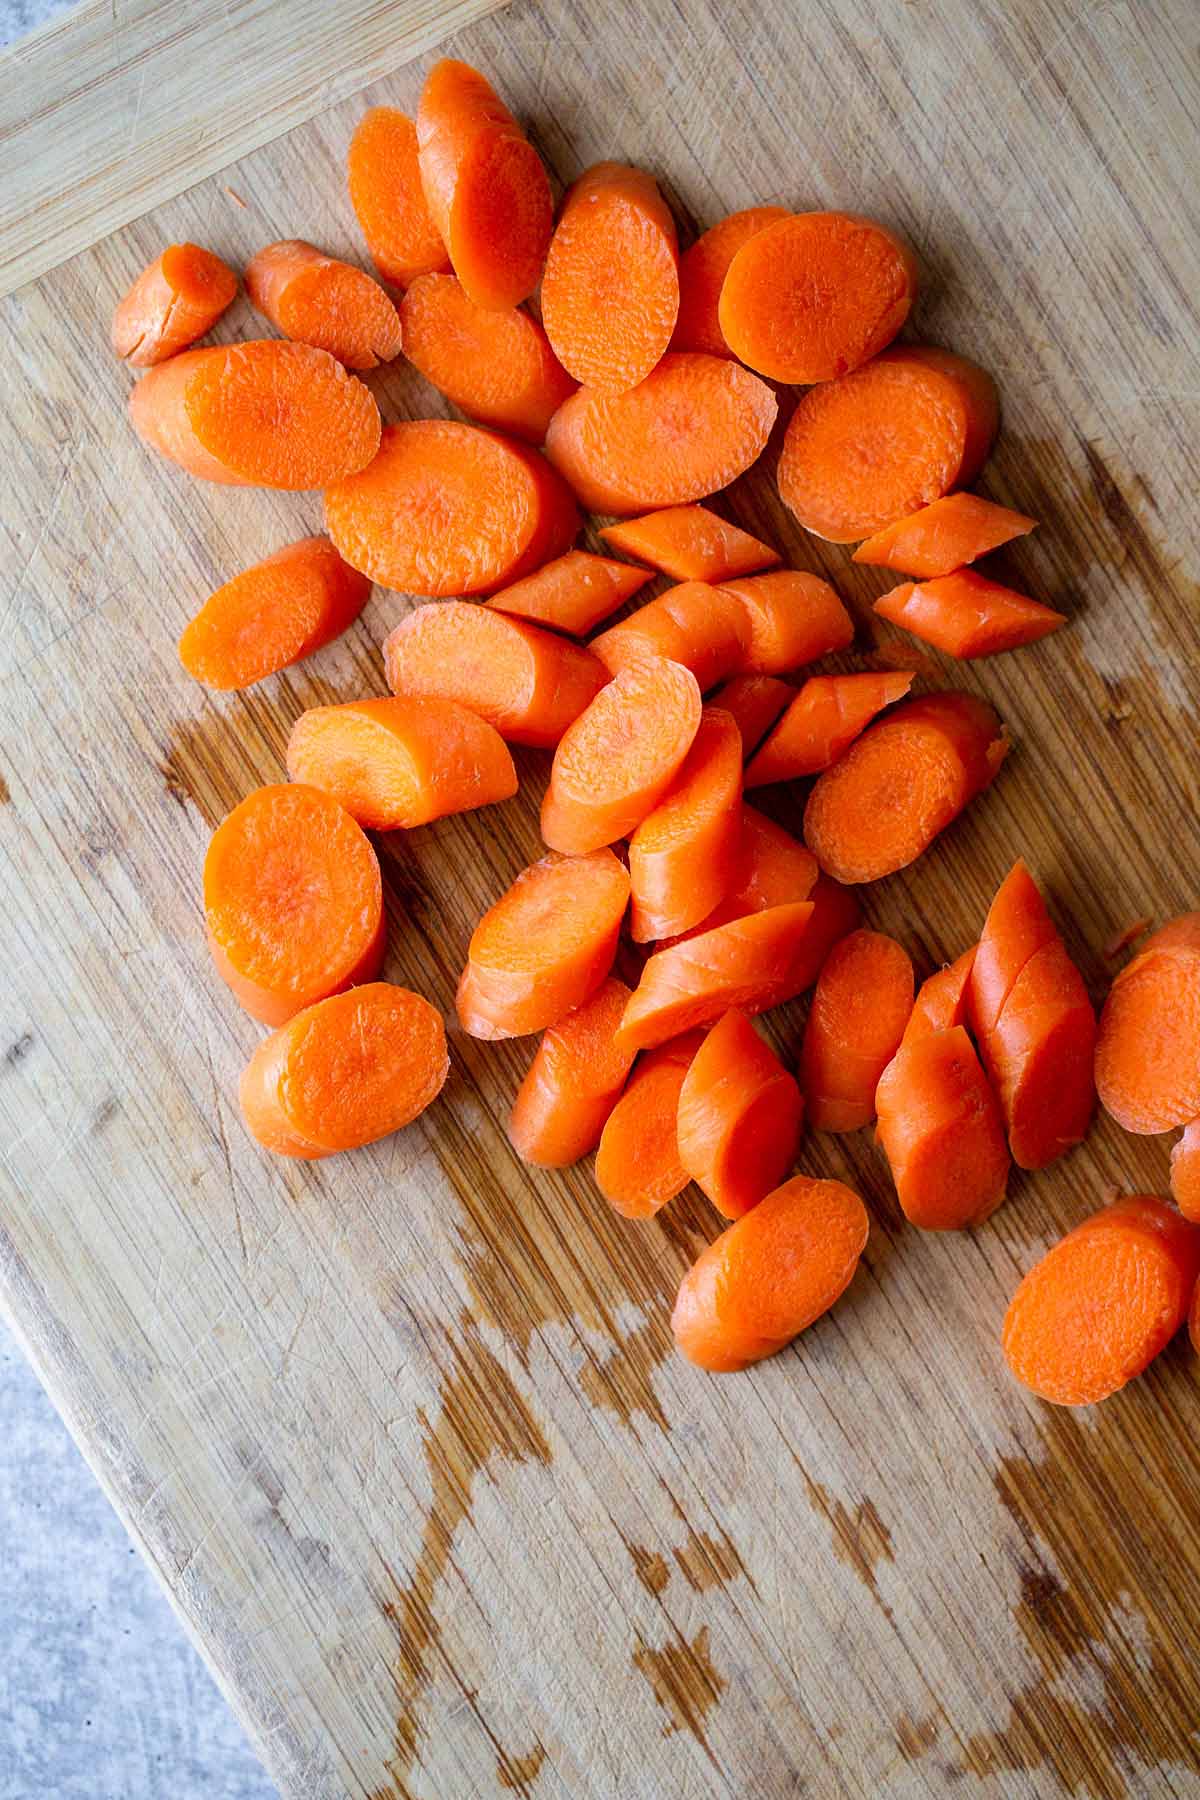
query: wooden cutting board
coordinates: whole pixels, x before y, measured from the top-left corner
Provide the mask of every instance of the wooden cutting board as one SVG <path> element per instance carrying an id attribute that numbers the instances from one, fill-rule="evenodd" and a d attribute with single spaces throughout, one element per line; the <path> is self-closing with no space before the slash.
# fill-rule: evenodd
<path id="1" fill-rule="evenodd" d="M 1086 1147 L 1013 1191 L 986 1230 L 945 1239 L 904 1230 L 870 1136 L 809 1141 L 804 1166 L 859 1185 L 874 1215 L 865 1265 L 841 1305 L 790 1351 L 742 1377 L 710 1379 L 673 1355 L 667 1319 L 676 1282 L 716 1224 L 694 1193 L 641 1227 L 612 1216 L 583 1168 L 553 1176 L 521 1167 L 502 1125 L 531 1046 L 454 1040 L 449 1088 L 419 1125 L 374 1149 L 309 1167 L 266 1159 L 239 1122 L 235 1080 L 259 1034 L 216 980 L 202 943 L 198 872 L 212 824 L 256 783 L 279 778 L 286 730 L 306 705 L 382 689 L 378 642 L 409 602 L 380 592 L 343 642 L 243 696 L 206 695 L 177 666 L 176 635 L 202 595 L 240 566 L 320 524 L 320 498 L 207 488 L 148 456 L 122 416 L 129 380 L 104 343 L 112 300 L 163 242 L 192 236 L 238 263 L 264 241 L 297 232 L 360 255 L 341 175 L 347 138 L 366 99 L 413 107 L 424 64 L 402 68 L 328 109 L 317 63 L 272 86 L 297 8 L 274 8 L 277 34 L 222 42 L 209 105 L 223 165 L 189 188 L 183 166 L 146 214 L 113 177 L 96 240 L 4 302 L 3 625 L 0 641 L 0 1120 L 3 1302 L 50 1392 L 288 1796 L 548 1798 L 1200 1794 L 1194 1682 L 1200 1645 L 1197 1364 L 1181 1340 L 1128 1392 L 1082 1414 L 1047 1409 L 1008 1381 L 996 1341 L 1006 1297 L 1042 1248 L 1116 1189 L 1164 1189 L 1168 1147 L 1098 1124 Z M 1031 860 L 1097 998 L 1112 972 L 1102 946 L 1129 919 L 1198 904 L 1196 530 L 1198 13 L 1191 4 L 944 6 L 929 0 L 691 0 L 602 7 L 521 0 L 452 40 L 512 98 L 560 181 L 602 155 L 643 163 L 662 178 L 688 227 L 758 199 L 856 208 L 899 226 L 923 263 L 917 330 L 994 370 L 1006 411 L 987 490 L 1043 520 L 1007 565 L 1018 582 L 1073 614 L 1070 630 L 1022 654 L 954 672 L 1006 715 L 1017 746 L 998 783 L 916 868 L 866 894 L 867 913 L 931 968 L 974 939 L 990 894 L 1018 853 Z M 539 847 L 535 820 L 547 759 L 526 753 L 518 802 L 380 843 L 392 924 L 387 973 L 450 1006 L 471 923 Z M 887 580 L 797 532 L 774 497 L 769 458 L 724 498 L 731 514 L 841 585 L 871 643 L 869 600 Z M 403 366 L 374 382 L 389 418 L 442 410 Z M 295 129 L 238 137 L 257 66 L 264 110 Z M 47 234 L 68 230 L 71 200 L 45 190 Z M 776 1040 L 794 1051 L 802 1012 L 776 1014 Z M 226 7 L 230 33 L 262 17 L 254 5 Z M 241 303 L 219 335 L 259 330 Z M 396 7 L 395 64 L 412 45 Z"/>

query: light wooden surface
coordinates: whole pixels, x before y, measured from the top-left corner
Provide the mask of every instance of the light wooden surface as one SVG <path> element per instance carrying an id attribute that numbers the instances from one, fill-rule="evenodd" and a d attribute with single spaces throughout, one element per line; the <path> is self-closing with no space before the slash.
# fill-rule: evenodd
<path id="1" fill-rule="evenodd" d="M 675 1283 L 716 1222 L 694 1196 L 640 1228 L 610 1216 L 587 1176 L 524 1171 L 500 1127 L 530 1047 L 454 1041 L 447 1093 L 415 1128 L 376 1149 L 310 1167 L 267 1161 L 239 1124 L 235 1079 L 258 1034 L 213 976 L 200 935 L 199 868 L 211 824 L 257 781 L 277 778 L 287 725 L 306 704 L 381 689 L 377 643 L 408 602 L 381 593 L 342 643 L 243 697 L 207 697 L 180 672 L 173 643 L 198 598 L 237 567 L 319 523 L 319 499 L 204 488 L 142 453 L 121 416 L 129 379 L 104 346 L 110 302 L 162 241 L 190 235 L 233 259 L 297 230 L 347 253 L 357 247 L 340 172 L 359 101 L 343 103 L 166 204 L 6 301 L 0 679 L 0 1120 L 3 1299 L 46 1383 L 289 1796 L 679 1800 L 684 1796 L 1197 1795 L 1195 1674 L 1200 1647 L 1200 1412 L 1194 1360 L 1180 1341 L 1130 1390 L 1089 1414 L 1048 1410 L 1007 1381 L 996 1342 L 1005 1299 L 1041 1247 L 1118 1187 L 1162 1189 L 1168 1147 L 1098 1125 L 1087 1146 L 1041 1177 L 1015 1179 L 1008 1205 L 980 1234 L 942 1239 L 903 1229 L 870 1138 L 810 1140 L 803 1163 L 856 1181 L 875 1217 L 865 1265 L 842 1304 L 793 1350 L 741 1378 L 709 1379 L 672 1355 L 667 1319 Z M 607 7 L 519 3 L 454 40 L 527 114 L 559 180 L 602 154 L 643 162 L 666 179 L 685 221 L 761 199 L 851 206 L 899 225 L 922 258 L 919 331 L 979 358 L 1000 379 L 1006 426 L 986 487 L 1044 522 L 1007 566 L 1033 592 L 1073 613 L 1069 632 L 963 676 L 1006 714 L 1018 746 L 995 789 L 913 870 L 867 895 L 870 917 L 931 966 L 971 941 L 991 892 L 1018 852 L 1034 864 L 1096 995 L 1109 975 L 1101 946 L 1128 918 L 1197 904 L 1197 248 L 1195 7 L 846 1 Z M 526 753 L 519 801 L 381 845 L 393 925 L 387 972 L 449 1009 L 471 922 L 536 848 L 544 758 Z M 886 582 L 788 526 L 764 467 L 727 496 L 731 514 L 837 579 L 860 613 Z M 401 368 L 376 384 L 389 417 L 436 410 L 428 389 Z M 369 93 L 410 106 L 421 72 L 413 66 Z M 795 1046 L 800 1009 L 776 1014 L 779 1042 Z"/>

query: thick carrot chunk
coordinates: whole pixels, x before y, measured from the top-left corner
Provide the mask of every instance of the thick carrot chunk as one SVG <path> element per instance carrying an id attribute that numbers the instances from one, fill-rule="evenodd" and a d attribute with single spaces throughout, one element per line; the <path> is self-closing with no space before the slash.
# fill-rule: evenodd
<path id="1" fill-rule="evenodd" d="M 637 519 L 618 522 L 603 528 L 600 534 L 612 547 L 650 564 L 678 581 L 721 582 L 757 571 L 781 562 L 778 552 L 706 508 L 695 504 L 662 508 Z"/>
<path id="2" fill-rule="evenodd" d="M 794 1162 L 802 1129 L 804 1105 L 799 1086 L 742 1013 L 730 1010 L 712 1027 L 689 1067 L 678 1097 L 678 1142 L 682 1165 L 723 1215 L 733 1220 L 744 1215 L 784 1178 Z"/>
<path id="3" fill-rule="evenodd" d="M 115 353 L 132 367 L 147 368 L 170 358 L 210 330 L 234 299 L 238 288 L 237 276 L 218 256 L 199 246 L 186 242 L 172 245 L 143 270 L 115 309 L 110 337 Z"/>
<path id="4" fill-rule="evenodd" d="M 852 555 L 855 562 L 887 567 L 924 580 L 945 576 L 977 560 L 981 556 L 1036 529 L 1036 520 L 976 495 L 961 491 L 941 497 L 917 512 L 886 527 L 862 543 Z"/>
<path id="5" fill-rule="evenodd" d="M 401 320 L 394 304 L 378 283 L 360 269 L 325 254 L 303 240 L 284 240 L 265 247 L 248 264 L 245 273 L 246 292 L 253 305 L 287 337 L 327 351 L 350 369 L 366 370 L 396 359 L 402 348 Z"/>
<path id="6" fill-rule="evenodd" d="M 578 385 L 560 365 L 541 326 L 523 310 L 486 308 L 471 300 L 455 276 L 435 272 L 418 278 L 409 287 L 400 310 L 405 354 L 421 374 L 470 417 L 540 445 L 544 438 L 552 415 Z"/>
<path id="7" fill-rule="evenodd" d="M 306 657 L 338 637 L 360 614 L 372 587 L 369 579 L 345 563 L 327 539 L 316 535 L 292 544 L 239 574 L 214 592 L 186 627 L 179 641 L 179 658 L 190 674 L 209 687 L 224 690 L 242 689 Z"/>
<path id="8" fill-rule="evenodd" d="M 566 1167 L 597 1147 L 607 1119 L 619 1099 L 633 1061 L 634 1052 L 616 1048 L 615 1035 L 629 997 L 629 988 L 612 976 L 588 1000 L 545 1033 L 513 1105 L 508 1128 L 509 1139 L 524 1161 L 547 1167 Z"/>

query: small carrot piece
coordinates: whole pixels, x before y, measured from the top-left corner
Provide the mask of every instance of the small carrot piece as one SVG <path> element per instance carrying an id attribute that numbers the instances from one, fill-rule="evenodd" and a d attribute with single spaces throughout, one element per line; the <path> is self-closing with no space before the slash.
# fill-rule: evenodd
<path id="1" fill-rule="evenodd" d="M 875 1118 L 875 1091 L 882 1072 L 896 1052 L 914 1005 L 914 978 L 911 960 L 898 943 L 881 933 L 860 929 L 842 938 L 829 952 L 817 980 L 803 1039 L 800 1072 L 813 1129 L 842 1133 L 858 1130 Z"/>
<path id="2" fill-rule="evenodd" d="M 613 1040 L 631 991 L 622 982 L 611 976 L 582 1005 L 545 1033 L 513 1104 L 507 1136 L 523 1161 L 546 1167 L 565 1167 L 597 1147 L 607 1118 L 618 1101 L 632 1065 L 634 1053 L 617 1049 Z"/>
<path id="3" fill-rule="evenodd" d="M 977 1035 L 983 1037 L 993 1032 L 1020 974 L 1036 953 L 1056 940 L 1057 934 L 1040 892 L 1023 859 L 1018 859 L 992 899 L 984 931 L 973 955 L 968 1000 L 970 1022 Z"/>
<path id="4" fill-rule="evenodd" d="M 835 762 L 881 710 L 904 697 L 914 678 L 905 674 L 867 673 L 854 675 L 813 677 L 806 681 L 746 769 L 745 781 L 748 789 L 818 773 Z"/>
<path id="5" fill-rule="evenodd" d="M 1183 1324 L 1200 1268 L 1200 1233 L 1157 1196 L 1136 1196 L 1118 1200 L 1089 1217 L 1055 1245 L 1022 1279 L 1005 1315 L 1002 1340 L 1005 1359 L 1014 1377 L 1041 1398 L 1059 1405 L 1080 1406 L 1102 1401 L 1143 1371 Z"/>
<path id="6" fill-rule="evenodd" d="M 767 377 L 791 384 L 821 383 L 846 375 L 886 348 L 904 325 L 917 291 L 917 264 L 909 247 L 876 221 L 840 212 L 796 213 L 753 235 L 732 259 L 720 292 L 719 325 L 727 344 L 744 363 Z"/>
<path id="7" fill-rule="evenodd" d="M 575 636 L 584 636 L 654 578 L 651 571 L 582 551 L 571 550 L 490 597 L 486 604 L 499 612 Z"/>
<path id="8" fill-rule="evenodd" d="M 796 975 L 798 993 L 803 993 L 816 982 L 832 950 L 860 925 L 862 914 L 860 904 L 852 889 L 844 887 L 823 873 L 819 873 L 809 895 L 813 910 L 798 960 Z"/>
<path id="9" fill-rule="evenodd" d="M 679 258 L 680 305 L 670 349 L 728 356 L 733 354 L 723 335 L 719 319 L 719 297 L 729 266 L 744 244 L 768 226 L 791 216 L 786 207 L 768 205 L 750 208 L 727 216 L 701 235 Z"/>
<path id="10" fill-rule="evenodd" d="M 308 1006 L 261 1043 L 240 1077 L 239 1100 L 249 1130 L 260 1143 L 277 1154 L 312 1160 L 374 1142 L 406 1126 L 427 1108 L 443 1087 L 450 1068 L 442 1015 L 422 996 L 386 982 L 370 982 Z"/>
<path id="11" fill-rule="evenodd" d="M 708 916 L 733 886 L 739 871 L 742 822 L 742 755 L 740 734 L 730 715 L 706 707 L 689 752 L 662 800 L 638 825 L 630 840 L 631 932 L 635 942 L 646 942 L 685 932 Z"/>
<path id="12" fill-rule="evenodd" d="M 363 470 L 377 454 L 381 432 L 378 407 L 369 389 L 326 352 L 307 345 L 276 340 L 263 340 L 185 351 L 149 371 L 132 390 L 128 407 L 134 429 L 144 442 L 198 478 L 223 484 L 301 490 L 323 487 Z"/>
<path id="13" fill-rule="evenodd" d="M 868 1238 L 869 1220 L 860 1197 L 840 1182 L 795 1175 L 724 1231 L 699 1257 L 682 1281 L 670 1323 L 679 1348 L 690 1361 L 712 1372 L 735 1372 L 776 1353 L 831 1308 L 850 1285 Z"/>
<path id="14" fill-rule="evenodd" d="M 470 602 L 450 601 L 417 607 L 384 639 L 383 652 L 387 681 L 394 694 L 451 701 L 477 714 L 507 741 L 545 748 L 554 747 L 606 682 L 606 671 L 590 651 L 561 637 Z"/>
<path id="15" fill-rule="evenodd" d="M 805 838 L 824 870 L 842 883 L 859 883 L 878 879 L 912 863 L 994 778 L 1010 746 L 993 708 L 968 694 L 947 692 L 906 701 L 870 726 L 834 765 L 817 778 L 805 808 Z"/>
<path id="16" fill-rule="evenodd" d="M 547 335 L 565 369 L 596 393 L 614 396 L 627 392 L 648 376 L 669 346 L 679 307 L 677 235 L 673 218 L 653 178 L 640 169 L 616 162 L 602 162 L 585 171 L 567 190 L 548 252 L 541 290 L 542 315 Z"/>
<path id="17" fill-rule="evenodd" d="M 679 1095 L 691 1061 L 703 1039 L 698 1030 L 659 1047 L 640 1060 L 625 1089 L 604 1124 L 595 1162 L 596 1182 L 605 1199 L 623 1216 L 633 1219 L 649 1219 L 686 1187 L 690 1178 L 680 1162 L 677 1129 Z"/>
<path id="18" fill-rule="evenodd" d="M 965 660 L 1006 652 L 1040 640 L 1065 625 L 1066 616 L 968 568 L 922 583 L 904 582 L 874 602 L 875 613 L 947 654 Z"/>
<path id="19" fill-rule="evenodd" d="M 247 265 L 244 276 L 247 296 L 255 307 L 288 338 L 325 350 L 350 369 L 367 370 L 395 359 L 402 350 L 401 316 L 383 288 L 364 271 L 324 253 L 303 240 L 281 240 L 260 250 Z"/>
<path id="20" fill-rule="evenodd" d="M 430 215 L 447 249 L 454 272 L 472 300 L 482 306 L 500 309 L 518 305 L 532 293 L 541 275 L 553 224 L 553 205 L 547 173 L 538 154 L 484 76 L 462 61 L 442 59 L 431 67 L 420 95 L 416 124 L 420 174 Z"/>
<path id="21" fill-rule="evenodd" d="M 687 1071 L 679 1095 L 677 1128 L 680 1162 L 724 1217 L 735 1220 L 745 1214 L 784 1179 L 795 1159 L 802 1131 L 804 1104 L 796 1079 L 786 1070 L 743 1013 L 733 1010 L 724 1014 L 710 1030 Z"/>
<path id="22" fill-rule="evenodd" d="M 678 581 L 722 582 L 779 564 L 780 553 L 703 506 L 694 504 L 663 508 L 639 518 L 604 526 L 599 535 L 616 549 L 649 564 Z"/>
<path id="23" fill-rule="evenodd" d="M 526 1035 L 555 1025 L 584 1003 L 608 976 L 629 894 L 628 873 L 612 852 L 604 848 L 584 857 L 562 857 L 553 853 L 523 871 L 506 893 L 484 915 L 473 933 L 456 999 L 459 1021 L 467 1034 L 489 1039 Z"/>
<path id="24" fill-rule="evenodd" d="M 1171 1193 L 1182 1215 L 1192 1223 L 1200 1223 L 1200 1118 L 1189 1121 L 1172 1150 L 1170 1162 L 1170 1175 Z"/>
<path id="25" fill-rule="evenodd" d="M 376 458 L 366 468 L 327 487 L 325 498 L 326 527 L 341 554 L 382 586 L 402 592 L 439 596 L 483 593 L 507 585 L 567 549 L 578 530 L 578 515 L 555 471 L 529 447 L 466 424 L 442 420 L 418 420 L 385 427 Z"/>
<path id="26" fill-rule="evenodd" d="M 750 650 L 745 664 L 747 671 L 780 675 L 834 651 L 846 648 L 853 640 L 854 628 L 847 610 L 830 584 L 805 571 L 782 570 L 721 583 L 725 591 L 735 596 L 744 609 L 750 629 Z"/>
<path id="27" fill-rule="evenodd" d="M 742 667 L 748 652 L 750 639 L 744 610 L 724 588 L 691 580 L 671 588 L 592 640 L 590 647 L 613 675 L 647 658 L 667 658 L 691 670 L 703 693 Z"/>
<path id="28" fill-rule="evenodd" d="M 918 511 L 887 526 L 860 544 L 853 554 L 854 562 L 890 568 L 923 580 L 949 575 L 988 553 L 1036 529 L 1037 520 L 979 496 L 961 490 L 938 499 Z"/>
<path id="29" fill-rule="evenodd" d="M 901 1040 L 901 1050 L 931 1034 L 945 1032 L 967 1023 L 970 1013 L 970 984 L 977 947 L 972 946 L 951 964 L 944 967 L 925 980 L 917 992 L 912 1012 Z"/>
<path id="30" fill-rule="evenodd" d="M 740 852 L 736 875 L 727 895 L 700 924 L 680 936 L 684 939 L 771 907 L 808 900 L 818 883 L 819 871 L 815 857 L 787 831 L 753 807 L 743 804 Z M 815 918 L 805 936 L 805 956 L 816 925 Z"/>
<path id="31" fill-rule="evenodd" d="M 359 826 L 331 796 L 305 785 L 282 783 L 259 788 L 233 809 L 213 834 L 204 861 L 203 894 L 209 943 L 217 969 L 243 1007 L 256 1019 L 273 1026 L 284 1024 L 302 1009 L 358 983 L 373 980 L 381 964 L 386 937 L 379 866 L 373 849 Z"/>
<path id="32" fill-rule="evenodd" d="M 445 270 L 449 265 L 445 244 L 430 215 L 421 181 L 415 122 L 394 107 L 375 106 L 362 116 L 351 139 L 348 155 L 348 182 L 350 199 L 373 262 L 383 279 L 402 288 L 424 274 Z"/>
<path id="33" fill-rule="evenodd" d="M 862 539 L 975 478 L 987 455 L 998 424 L 998 402 L 992 378 L 965 359 L 934 347 L 906 345 L 889 349 L 854 373 L 813 388 L 802 397 L 789 424 L 778 467 L 779 495 L 807 530 L 837 543 Z"/>
<path id="34" fill-rule="evenodd" d="M 909 1222 L 924 1230 L 958 1230 L 982 1224 L 1004 1200 L 1010 1162 L 1000 1110 L 966 1030 L 959 1025 L 906 1038 L 881 1074 L 876 1090 L 877 1136 L 889 1163 L 902 1210 Z"/>
<path id="35" fill-rule="evenodd" d="M 118 304 L 112 320 L 111 340 L 114 353 L 132 367 L 150 368 L 184 349 L 208 332 L 232 302 L 239 288 L 236 274 L 215 254 L 191 242 L 171 245 L 143 270 Z"/>
<path id="36" fill-rule="evenodd" d="M 191 676 L 210 687 L 225 691 L 242 689 L 308 656 L 335 639 L 358 618 L 370 592 L 370 580 L 344 562 L 326 537 L 313 536 L 287 546 L 242 572 L 213 592 L 185 629 L 179 641 L 180 660 Z"/>
<path id="37" fill-rule="evenodd" d="M 663 798 L 684 762 L 698 731 L 702 710 L 699 686 L 691 671 L 665 658 L 632 665 L 603 687 L 577 719 L 564 732 L 556 750 L 541 815 L 542 838 L 555 849 L 579 855 L 629 835 Z"/>
<path id="38" fill-rule="evenodd" d="M 546 438 L 546 452 L 584 506 L 590 512 L 624 515 L 698 501 L 726 486 L 753 464 L 765 446 L 779 407 L 773 391 L 759 378 L 725 358 L 669 352 L 642 382 L 622 395 L 604 396 L 584 387 L 568 399 L 553 417 Z"/>
<path id="39" fill-rule="evenodd" d="M 744 759 L 749 759 L 779 717 L 795 697 L 796 690 L 790 684 L 768 675 L 751 674 L 734 676 L 713 694 L 712 704 L 729 713 L 738 726 L 742 741 Z"/>
<path id="40" fill-rule="evenodd" d="M 1200 911 L 1178 917 L 1148 937 L 1139 952 L 1115 977 L 1100 1017 L 1095 1064 L 1096 1084 L 1102 1104 L 1126 1131 L 1152 1135 L 1185 1125 L 1200 1114 Z"/>
<path id="41" fill-rule="evenodd" d="M 471 300 L 459 281 L 452 274 L 434 273 L 418 277 L 409 287 L 400 309 L 405 354 L 421 374 L 470 417 L 540 445 L 555 411 L 578 386 L 562 368 L 541 325 L 522 310 L 486 308 Z"/>

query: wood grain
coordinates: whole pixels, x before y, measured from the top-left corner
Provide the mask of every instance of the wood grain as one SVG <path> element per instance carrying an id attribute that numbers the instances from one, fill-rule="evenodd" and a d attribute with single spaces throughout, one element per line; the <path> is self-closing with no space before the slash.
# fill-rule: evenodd
<path id="1" fill-rule="evenodd" d="M 454 1040 L 446 1097 L 396 1140 L 313 1168 L 267 1162 L 239 1124 L 234 1083 L 258 1035 L 216 980 L 201 943 L 198 876 L 210 825 L 257 781 L 278 777 L 287 726 L 305 705 L 381 688 L 378 641 L 409 602 L 381 593 L 342 643 L 244 696 L 205 696 L 177 667 L 174 639 L 199 597 L 236 568 L 319 523 L 318 498 L 206 489 L 142 454 L 121 416 L 129 379 L 103 349 L 110 302 L 165 238 L 195 237 L 239 263 L 262 241 L 296 231 L 353 254 L 340 162 L 361 101 L 342 103 L 108 238 L 7 300 L 0 734 L 0 1117 L 3 1299 L 53 1396 L 289 1796 L 550 1797 L 1081 1795 L 1107 1800 L 1200 1792 L 1193 1677 L 1200 1651 L 1200 1399 L 1185 1344 L 1094 1414 L 1057 1413 L 1012 1387 L 996 1343 L 1006 1297 L 1040 1248 L 1118 1188 L 1162 1189 L 1168 1148 L 1099 1123 L 1085 1148 L 1014 1190 L 987 1229 L 948 1241 L 904 1230 L 870 1137 L 810 1140 L 804 1166 L 855 1181 L 875 1218 L 864 1268 L 841 1304 L 794 1349 L 741 1378 L 708 1379 L 672 1355 L 666 1317 L 679 1274 L 717 1224 L 693 1195 L 641 1228 L 610 1215 L 583 1168 L 552 1176 L 520 1167 L 501 1127 L 530 1046 Z M 1197 904 L 1197 374 L 1196 10 L 1188 4 L 944 6 L 884 0 L 620 6 L 521 3 L 454 40 L 514 98 L 561 181 L 601 154 L 641 161 L 665 179 L 684 222 L 764 199 L 852 206 L 895 223 L 917 246 L 925 281 L 914 327 L 996 371 L 1006 422 L 985 486 L 1043 522 L 999 567 L 1074 618 L 1068 632 L 960 677 L 1000 705 L 1018 744 L 998 783 L 917 867 L 868 893 L 869 916 L 931 966 L 972 940 L 994 887 L 1019 852 L 1032 861 L 1096 996 L 1111 974 L 1100 948 L 1128 918 Z M 526 753 L 518 802 L 381 844 L 393 925 L 386 972 L 431 994 L 447 1014 L 472 921 L 536 848 L 545 758 Z M 729 514 L 840 583 L 870 640 L 868 601 L 889 579 L 798 533 L 774 497 L 768 460 L 726 496 Z M 441 410 L 403 368 L 375 382 L 389 418 Z M 421 72 L 413 67 L 367 95 L 411 106 Z M 776 1041 L 794 1051 L 802 1009 L 773 1016 Z"/>

